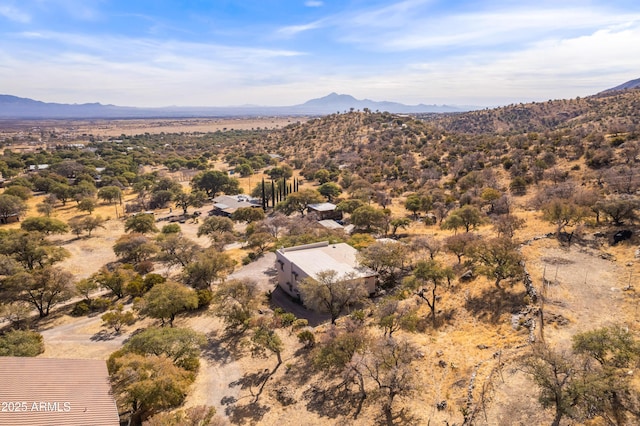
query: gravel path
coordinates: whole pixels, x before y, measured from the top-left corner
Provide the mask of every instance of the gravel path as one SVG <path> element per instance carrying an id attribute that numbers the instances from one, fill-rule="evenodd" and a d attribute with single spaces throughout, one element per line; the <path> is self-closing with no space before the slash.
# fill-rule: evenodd
<path id="1" fill-rule="evenodd" d="M 78 319 L 72 318 L 72 322 L 61 324 L 40 331 L 44 339 L 45 351 L 41 356 L 51 358 L 107 359 L 112 352 L 118 350 L 135 329 L 130 328 L 118 336 L 108 332 L 101 327 L 102 321 L 100 315 Z"/>

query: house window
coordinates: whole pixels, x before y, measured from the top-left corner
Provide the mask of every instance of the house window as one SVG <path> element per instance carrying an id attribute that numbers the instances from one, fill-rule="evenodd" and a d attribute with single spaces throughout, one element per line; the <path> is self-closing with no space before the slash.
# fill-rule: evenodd
<path id="1" fill-rule="evenodd" d="M 277 261 L 280 265 L 281 270 L 283 271 L 284 269 L 284 262 L 280 260 L 277 260 Z"/>
<path id="2" fill-rule="evenodd" d="M 298 281 L 298 277 L 299 275 L 296 271 L 292 271 L 293 280 L 297 282 Z"/>

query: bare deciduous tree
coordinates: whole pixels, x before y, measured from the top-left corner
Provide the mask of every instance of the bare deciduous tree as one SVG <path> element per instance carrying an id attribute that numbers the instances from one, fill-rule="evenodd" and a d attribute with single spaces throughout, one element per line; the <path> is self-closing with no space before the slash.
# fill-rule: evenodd
<path id="1" fill-rule="evenodd" d="M 335 324 L 336 320 L 345 310 L 349 306 L 362 301 L 367 297 L 368 293 L 363 279 L 358 277 L 353 274 L 347 274 L 340 277 L 335 270 L 325 270 L 316 274 L 315 278 L 307 278 L 299 284 L 300 293 L 305 304 L 309 308 L 329 313 L 331 317 L 331 323 Z"/>

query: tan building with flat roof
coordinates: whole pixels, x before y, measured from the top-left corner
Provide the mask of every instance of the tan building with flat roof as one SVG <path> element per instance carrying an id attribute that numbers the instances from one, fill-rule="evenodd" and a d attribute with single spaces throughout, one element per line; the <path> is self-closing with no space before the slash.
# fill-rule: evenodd
<path id="1" fill-rule="evenodd" d="M 369 294 L 375 294 L 377 273 L 371 269 L 361 266 L 357 260 L 357 250 L 346 243 L 330 244 L 326 241 L 317 243 L 278 249 L 276 253 L 276 267 L 278 274 L 278 285 L 287 293 L 294 298 L 301 300 L 298 283 L 308 277 L 315 278 L 319 272 L 330 270 L 335 271 L 339 277 L 353 277 L 364 280 Z"/>

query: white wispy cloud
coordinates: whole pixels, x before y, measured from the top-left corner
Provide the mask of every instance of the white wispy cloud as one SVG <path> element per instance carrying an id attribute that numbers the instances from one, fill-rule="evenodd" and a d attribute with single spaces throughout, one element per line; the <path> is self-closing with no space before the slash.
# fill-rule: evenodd
<path id="1" fill-rule="evenodd" d="M 68 33 L 47 31 L 39 32 L 23 32 L 8 35 L 15 38 L 30 39 L 36 38 L 54 43 L 48 52 L 42 52 L 48 55 L 56 50 L 77 49 L 84 50 L 117 62 L 129 58 L 147 58 L 166 53 L 173 52 L 182 57 L 202 57 L 222 59 L 252 60 L 253 59 L 302 56 L 303 52 L 287 49 L 273 49 L 245 46 L 226 45 L 213 43 L 200 43 L 175 40 L 163 40 L 151 38 L 133 38 L 121 36 L 97 36 L 78 33 Z M 32 46 L 36 51 L 40 46 Z"/>
<path id="2" fill-rule="evenodd" d="M 86 21 L 94 21 L 102 17 L 100 6 L 106 2 L 106 0 L 92 0 L 90 1 L 82 0 L 22 0 L 26 3 L 35 3 L 35 7 L 41 10 L 48 11 L 54 11 L 57 13 L 61 12 L 77 20 Z"/>
<path id="3" fill-rule="evenodd" d="M 19 42 L 13 50 L 6 46 L 0 46 L 0 57 L 9 67 L 0 67 L 0 81 L 11 82 L 11 90 L 20 95 L 42 99 L 42 96 L 29 95 L 46 87 L 54 88 L 59 102 L 80 102 L 97 101 L 125 105 L 151 106 L 176 104 L 187 105 L 204 105 L 227 104 L 244 92 L 245 96 L 243 102 L 248 103 L 256 89 L 249 90 L 249 82 L 265 82 L 283 81 L 287 63 L 304 53 L 285 49 L 273 49 L 153 39 L 106 36 L 99 37 L 80 34 L 43 31 L 39 33 L 20 33 L 10 35 Z M 16 78 L 14 69 L 21 69 L 20 79 Z M 42 49 L 43 43 L 47 43 L 47 49 Z M 56 97 L 42 100 L 54 101 Z"/>
<path id="4" fill-rule="evenodd" d="M 367 8 L 351 12 L 342 16 L 337 19 L 343 26 L 348 25 L 352 25 L 359 28 L 366 27 L 383 28 L 398 27 L 403 27 L 417 17 L 422 16 L 425 10 L 436 1 L 434 0 L 405 0 L 381 7 Z"/>
<path id="5" fill-rule="evenodd" d="M 640 44 L 640 26 L 600 30 L 588 35 L 554 40 L 540 41 L 518 51 L 462 55 L 415 63 L 398 72 L 399 77 L 393 85 L 396 95 L 408 99 L 431 99 L 437 102 L 496 104 L 554 98 L 568 98 L 587 95 L 636 77 L 640 64 L 640 55 L 630 52 L 638 52 Z M 392 80 L 393 76 L 389 75 L 382 79 Z M 411 91 L 411 87 L 419 89 Z"/>
<path id="6" fill-rule="evenodd" d="M 9 5 L 0 5 L 0 16 L 2 16 L 9 20 L 16 22 L 23 23 L 27 23 L 31 21 L 31 17 L 28 13 L 13 6 Z"/>
<path id="7" fill-rule="evenodd" d="M 303 32 L 314 30 L 324 27 L 328 21 L 324 19 L 304 24 L 287 26 L 285 27 L 279 28 L 276 32 L 277 35 L 287 37 L 291 37 Z"/>
<path id="8" fill-rule="evenodd" d="M 352 32 L 354 28 L 358 28 L 391 27 L 400 28 L 404 26 L 412 9 L 432 2 L 435 0 L 405 0 L 401 2 L 379 8 L 367 8 L 347 11 L 337 14 L 329 15 L 316 21 L 286 26 L 278 29 L 276 33 L 280 35 L 291 36 L 307 31 L 323 28 L 337 28 L 348 33 Z"/>
<path id="9" fill-rule="evenodd" d="M 323 1 L 313 0 L 309 0 L 305 2 L 305 6 L 315 8 L 324 6 L 324 2 Z"/>
<path id="10" fill-rule="evenodd" d="M 605 26 L 613 26 L 640 20 L 640 14 L 612 12 L 605 9 L 591 9 L 568 7 L 552 7 L 545 9 L 529 7 L 518 7 L 487 12 L 485 11 L 471 12 L 442 16 L 429 14 L 428 8 L 423 9 L 425 2 L 414 1 L 401 3 L 390 7 L 352 16 L 346 16 L 336 24 L 340 27 L 341 42 L 357 44 L 369 49 L 401 51 L 454 47 L 465 47 L 501 45 L 530 42 L 551 33 L 571 34 L 572 31 L 582 31 Z"/>

